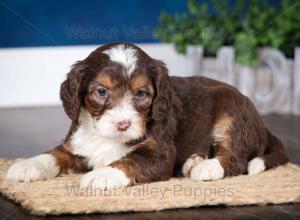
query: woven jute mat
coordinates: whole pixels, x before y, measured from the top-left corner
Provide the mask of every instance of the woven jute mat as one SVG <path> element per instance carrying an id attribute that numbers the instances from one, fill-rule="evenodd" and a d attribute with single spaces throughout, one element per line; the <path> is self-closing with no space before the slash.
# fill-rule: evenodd
<path id="1" fill-rule="evenodd" d="M 79 189 L 79 183 L 82 175 L 74 174 L 59 177 L 45 181 L 26 183 L 7 181 L 4 178 L 5 173 L 12 160 L 0 159 L 0 193 L 18 203 L 32 214 L 37 215 L 83 214 L 86 213 L 110 213 L 134 211 L 149 211 L 169 209 L 195 207 L 207 205 L 213 206 L 218 205 L 236 206 L 247 205 L 277 204 L 284 203 L 300 203 L 300 167 L 293 164 L 288 164 L 253 176 L 243 175 L 235 177 L 222 179 L 218 181 L 202 182 L 196 182 L 187 178 L 173 178 L 168 181 L 158 182 L 117 189 L 107 190 L 95 189 L 97 190 Z"/>

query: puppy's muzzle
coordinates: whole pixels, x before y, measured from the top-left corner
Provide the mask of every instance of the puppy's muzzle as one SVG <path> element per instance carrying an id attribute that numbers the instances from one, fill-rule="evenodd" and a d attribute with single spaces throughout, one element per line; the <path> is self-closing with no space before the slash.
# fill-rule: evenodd
<path id="1" fill-rule="evenodd" d="M 127 120 L 122 120 L 124 121 L 120 121 L 116 123 L 116 127 L 118 131 L 124 132 L 125 131 L 130 127 L 131 123 L 131 122 Z"/>

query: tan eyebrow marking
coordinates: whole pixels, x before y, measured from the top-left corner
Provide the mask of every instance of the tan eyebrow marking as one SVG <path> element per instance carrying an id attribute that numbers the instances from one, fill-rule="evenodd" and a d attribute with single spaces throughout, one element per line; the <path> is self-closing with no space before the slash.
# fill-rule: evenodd
<path id="1" fill-rule="evenodd" d="M 96 81 L 100 84 L 106 88 L 111 89 L 115 86 L 114 85 L 113 81 L 109 75 L 107 74 L 101 74 L 101 75 L 97 77 Z"/>
<path id="2" fill-rule="evenodd" d="M 131 84 L 133 91 L 135 91 L 141 88 L 142 87 L 147 86 L 149 82 L 148 78 L 146 76 L 140 75 L 136 75 L 138 76 L 134 76 L 131 82 Z"/>

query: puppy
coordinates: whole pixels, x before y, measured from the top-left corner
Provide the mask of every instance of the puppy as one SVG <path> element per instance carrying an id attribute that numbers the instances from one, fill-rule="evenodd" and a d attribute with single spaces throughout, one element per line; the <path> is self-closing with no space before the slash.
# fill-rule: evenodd
<path id="1" fill-rule="evenodd" d="M 236 89 L 226 84 L 203 77 L 170 77 L 164 63 L 149 56 L 137 46 L 126 43 L 112 43 L 100 47 L 94 51 L 84 60 L 76 63 L 61 86 L 60 95 L 66 113 L 72 121 L 70 129 L 63 143 L 54 149 L 38 156 L 16 162 L 8 169 L 6 178 L 11 180 L 28 182 L 48 179 L 63 174 L 73 172 L 85 172 L 81 180 L 81 187 L 88 187 L 106 189 L 156 181 L 166 180 L 175 175 L 183 175 L 197 181 L 204 180 L 217 180 L 227 176 L 233 176 L 247 173 L 252 175 L 288 162 L 282 143 L 268 131 L 251 101 Z"/>

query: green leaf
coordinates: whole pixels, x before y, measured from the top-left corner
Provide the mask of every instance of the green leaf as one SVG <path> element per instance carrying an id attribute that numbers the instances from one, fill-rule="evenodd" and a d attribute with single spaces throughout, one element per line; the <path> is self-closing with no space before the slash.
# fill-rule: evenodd
<path id="1" fill-rule="evenodd" d="M 280 0 L 279 4 L 271 4 L 270 0 L 263 1 L 257 0 L 210 0 L 206 3 L 196 0 L 187 0 L 187 11 L 180 13 L 170 14 L 162 12 L 159 18 L 161 23 L 154 33 L 154 36 L 164 42 L 174 43 L 177 51 L 184 54 L 188 45 L 193 44 L 201 44 L 204 48 L 205 54 L 210 56 L 215 55 L 218 49 L 224 45 L 231 45 L 235 47 L 236 51 L 236 60 L 245 65 L 254 65 L 256 61 L 256 48 L 265 46 L 278 48 L 283 51 L 286 56 L 292 57 L 294 53 L 294 47 L 300 46 L 300 4 L 299 0 Z"/>

